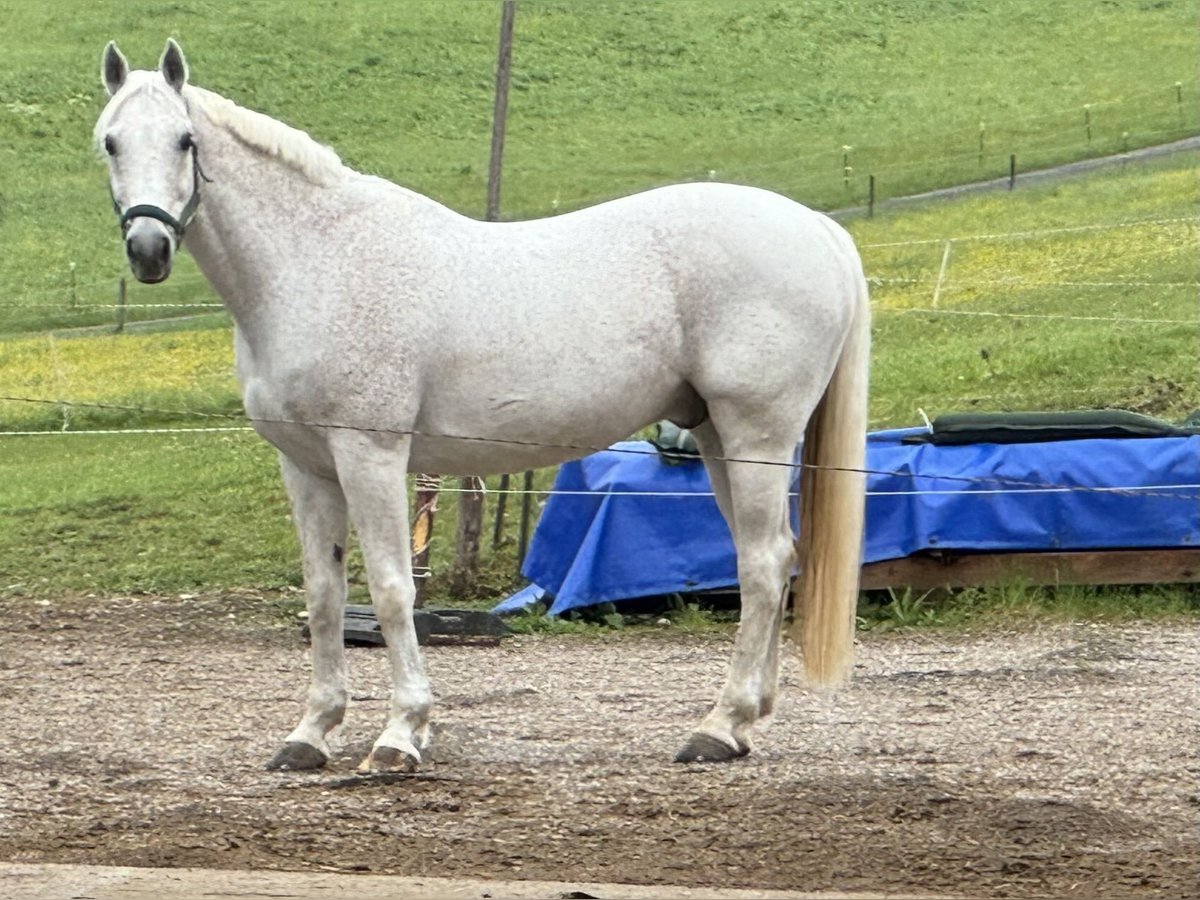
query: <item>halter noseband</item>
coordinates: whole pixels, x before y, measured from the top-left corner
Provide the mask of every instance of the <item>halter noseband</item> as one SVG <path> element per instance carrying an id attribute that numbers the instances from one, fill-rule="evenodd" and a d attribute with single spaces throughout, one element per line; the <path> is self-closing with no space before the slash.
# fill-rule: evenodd
<path id="1" fill-rule="evenodd" d="M 114 210 L 119 218 L 119 224 L 123 235 L 127 233 L 133 219 L 141 217 L 154 218 L 171 228 L 176 237 L 176 245 L 182 242 L 185 230 L 198 210 L 200 202 L 200 188 L 201 180 L 211 183 L 211 179 L 204 174 L 198 159 L 197 146 L 193 143 L 190 149 L 193 162 L 193 192 L 182 210 L 178 219 L 159 206 L 148 204 L 139 204 L 122 211 L 113 194 L 113 202 Z"/>

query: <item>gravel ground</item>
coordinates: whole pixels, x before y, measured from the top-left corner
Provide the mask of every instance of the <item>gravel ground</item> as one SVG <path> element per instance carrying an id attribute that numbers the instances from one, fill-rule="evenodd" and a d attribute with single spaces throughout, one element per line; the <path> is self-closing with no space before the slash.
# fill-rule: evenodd
<path id="1" fill-rule="evenodd" d="M 663 631 L 596 638 L 523 636 L 494 647 L 430 647 L 425 653 L 437 695 L 435 751 L 416 776 L 360 777 L 353 770 L 384 723 L 387 676 L 381 649 L 350 649 L 355 695 L 331 765 L 320 774 L 268 773 L 261 768 L 298 717 L 307 682 L 306 653 L 296 629 L 269 615 L 272 605 L 247 597 L 0 600 L 0 859 L 9 862 L 339 871 L 390 874 L 1003 897 L 1196 897 L 1200 876 L 1200 742 L 1200 623 L 1126 626 L 1074 625 L 1018 633 L 866 635 L 852 686 L 831 698 L 804 692 L 788 667 L 777 712 L 751 757 L 726 765 L 681 767 L 668 761 L 720 687 L 730 638 Z"/>

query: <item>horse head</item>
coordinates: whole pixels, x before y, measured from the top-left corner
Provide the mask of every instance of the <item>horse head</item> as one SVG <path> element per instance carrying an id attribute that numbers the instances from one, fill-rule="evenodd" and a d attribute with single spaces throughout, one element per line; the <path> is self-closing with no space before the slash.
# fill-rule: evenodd
<path id="1" fill-rule="evenodd" d="M 127 61 L 112 41 L 103 52 L 101 74 L 109 99 L 95 126 L 95 142 L 106 156 L 113 202 L 125 241 L 126 254 L 135 278 L 148 284 L 166 280 L 186 228 L 199 207 L 201 172 L 184 90 L 189 73 L 182 49 L 169 38 L 156 71 L 130 71 Z"/>

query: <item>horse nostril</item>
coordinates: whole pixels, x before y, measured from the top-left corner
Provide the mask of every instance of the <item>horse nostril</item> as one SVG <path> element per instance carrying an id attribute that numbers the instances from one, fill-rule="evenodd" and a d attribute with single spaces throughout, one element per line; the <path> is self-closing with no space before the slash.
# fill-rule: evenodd
<path id="1" fill-rule="evenodd" d="M 131 258 L 136 258 L 145 262 L 165 263 L 169 260 L 171 249 L 171 243 L 169 237 L 164 233 L 155 231 L 148 233 L 140 233 L 129 237 L 126 242 L 127 255 Z"/>
<path id="2" fill-rule="evenodd" d="M 170 254 L 170 239 L 164 234 L 158 234 L 156 238 L 154 250 L 154 258 L 160 262 L 166 262 Z"/>

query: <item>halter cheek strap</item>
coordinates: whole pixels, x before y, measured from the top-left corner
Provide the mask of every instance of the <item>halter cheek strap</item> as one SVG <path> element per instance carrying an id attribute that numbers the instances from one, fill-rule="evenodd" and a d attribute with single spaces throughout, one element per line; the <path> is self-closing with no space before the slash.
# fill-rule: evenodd
<path id="1" fill-rule="evenodd" d="M 181 242 L 186 228 L 193 218 L 199 207 L 200 201 L 200 182 L 212 182 L 204 173 L 200 165 L 195 144 L 191 148 L 193 163 L 193 192 L 177 219 L 161 207 L 149 204 L 139 204 L 122 211 L 114 195 L 113 200 L 114 211 L 118 214 L 122 234 L 126 234 L 133 219 L 143 217 L 152 218 L 168 226 L 175 234 L 177 244 Z"/>

